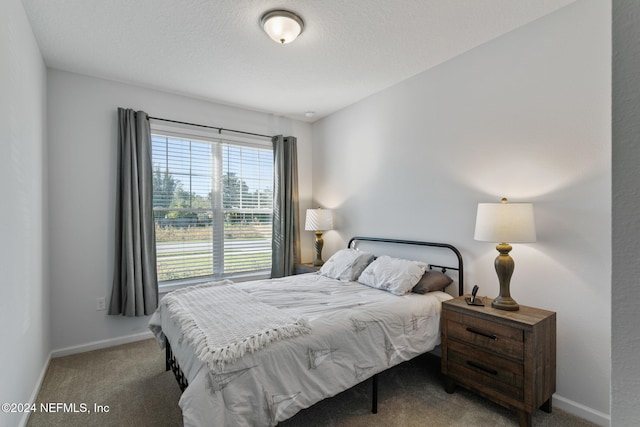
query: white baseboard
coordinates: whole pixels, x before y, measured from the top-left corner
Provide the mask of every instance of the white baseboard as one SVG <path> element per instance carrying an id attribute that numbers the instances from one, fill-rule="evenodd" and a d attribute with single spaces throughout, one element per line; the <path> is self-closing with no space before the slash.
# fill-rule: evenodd
<path id="1" fill-rule="evenodd" d="M 40 374 L 28 402 L 32 404 L 36 402 L 37 397 L 40 390 L 45 376 L 49 366 L 49 364 L 52 358 L 52 354 L 50 352 L 44 364 Z M 20 427 L 24 427 L 27 425 L 29 418 L 31 412 L 25 411 L 19 425 Z"/>
<path id="2" fill-rule="evenodd" d="M 611 418 L 609 414 L 606 414 L 588 407 L 566 398 L 553 394 L 553 407 L 561 409 L 568 413 L 572 414 L 603 427 L 610 427 L 611 423 Z"/>
<path id="3" fill-rule="evenodd" d="M 118 345 L 126 344 L 142 340 L 153 338 L 154 336 L 151 331 L 141 333 L 97 341 L 61 349 L 53 350 L 50 357 L 55 358 L 90 351 L 106 348 Z"/>

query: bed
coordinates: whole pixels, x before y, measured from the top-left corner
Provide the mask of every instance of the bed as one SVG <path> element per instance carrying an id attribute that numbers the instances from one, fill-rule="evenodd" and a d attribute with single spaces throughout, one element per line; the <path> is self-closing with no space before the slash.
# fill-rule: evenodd
<path id="1" fill-rule="evenodd" d="M 219 281 L 174 291 L 163 298 L 149 325 L 167 356 L 166 368 L 173 371 L 183 391 L 180 401 L 185 426 L 230 426 L 259 425 L 272 426 L 291 417 L 301 410 L 372 378 L 372 411 L 377 412 L 377 374 L 404 361 L 433 350 L 440 344 L 440 311 L 442 302 L 463 293 L 463 264 L 460 252 L 450 244 L 364 237 L 353 237 L 345 249 L 331 257 L 319 272 L 274 279 L 241 282 Z M 433 257 L 439 262 L 412 259 L 414 251 L 399 251 L 401 258 L 384 254 L 392 247 L 428 249 L 447 252 Z M 444 277 L 451 286 L 443 285 L 447 289 L 415 293 L 428 276 L 431 288 Z M 386 252 L 370 251 L 366 245 L 377 245 Z M 418 275 L 419 284 L 410 282 Z"/>

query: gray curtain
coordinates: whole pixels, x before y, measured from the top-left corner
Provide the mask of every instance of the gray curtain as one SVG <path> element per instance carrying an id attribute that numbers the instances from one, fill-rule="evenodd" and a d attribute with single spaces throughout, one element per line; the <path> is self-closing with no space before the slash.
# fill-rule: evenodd
<path id="1" fill-rule="evenodd" d="M 156 267 L 155 233 L 153 213 L 153 175 L 151 151 L 151 136 L 148 115 L 142 111 L 136 112 L 130 109 L 118 108 L 118 153 L 115 251 L 113 285 L 109 309 L 109 315 L 139 316 L 152 315 L 158 305 L 158 293 Z"/>
<path id="2" fill-rule="evenodd" d="M 271 277 L 276 278 L 295 274 L 295 265 L 300 261 L 300 241 L 297 154 L 297 141 L 295 137 L 284 137 L 280 135 L 272 138 L 274 157 L 274 192 L 272 250 L 272 262 Z"/>

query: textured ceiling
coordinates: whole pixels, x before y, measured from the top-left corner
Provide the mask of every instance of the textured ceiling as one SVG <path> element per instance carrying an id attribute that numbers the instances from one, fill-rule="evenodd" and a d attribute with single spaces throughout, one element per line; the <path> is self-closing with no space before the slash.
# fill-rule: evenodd
<path id="1" fill-rule="evenodd" d="M 575 1 L 565 0 L 306 0 L 22 0 L 47 66 L 58 69 L 129 83 L 303 120 L 312 121 L 329 114 Z M 259 20 L 264 11 L 283 7 L 298 13 L 305 22 L 305 28 L 298 40 L 283 46 L 276 44 L 260 29 Z M 316 112 L 312 118 L 304 117 L 307 110 Z"/>

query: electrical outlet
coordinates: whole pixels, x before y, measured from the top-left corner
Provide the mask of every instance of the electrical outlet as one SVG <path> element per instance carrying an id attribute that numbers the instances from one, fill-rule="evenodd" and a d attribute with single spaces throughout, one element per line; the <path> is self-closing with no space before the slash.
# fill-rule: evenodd
<path id="1" fill-rule="evenodd" d="M 97 301 L 97 306 L 96 310 L 98 311 L 107 309 L 106 308 L 106 304 L 105 297 L 98 297 L 96 301 Z"/>

